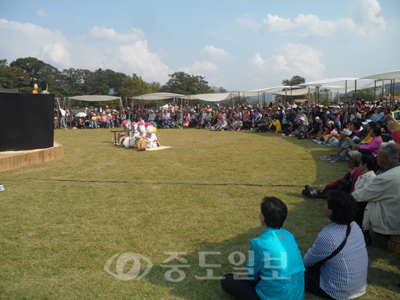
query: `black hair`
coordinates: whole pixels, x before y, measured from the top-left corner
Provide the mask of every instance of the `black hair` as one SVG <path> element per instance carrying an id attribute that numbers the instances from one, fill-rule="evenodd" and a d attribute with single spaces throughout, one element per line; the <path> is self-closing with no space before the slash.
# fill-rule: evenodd
<path id="1" fill-rule="evenodd" d="M 381 136 L 381 128 L 377 126 L 376 127 L 372 127 L 371 130 L 374 132 L 375 136 Z"/>
<path id="2" fill-rule="evenodd" d="M 353 125 L 356 130 L 359 130 L 361 127 L 360 123 L 358 122 L 353 122 Z"/>
<path id="3" fill-rule="evenodd" d="M 44 81 L 42 81 L 41 85 L 41 89 L 44 90 L 48 89 L 47 88 L 47 83 Z"/>
<path id="4" fill-rule="evenodd" d="M 263 215 L 265 220 L 265 224 L 269 227 L 276 229 L 280 229 L 286 219 L 288 213 L 286 204 L 284 203 L 279 199 L 275 197 L 265 197 L 262 202 L 261 205 L 261 212 Z"/>
<path id="5" fill-rule="evenodd" d="M 376 171 L 378 167 L 377 160 L 373 155 L 363 155 L 361 158 L 361 164 L 367 164 L 367 169 L 371 171 Z"/>
<path id="6" fill-rule="evenodd" d="M 372 121 L 373 122 L 368 122 L 370 123 L 366 124 L 370 126 L 370 128 L 376 127 L 378 125 L 376 123 Z"/>
<path id="7" fill-rule="evenodd" d="M 355 218 L 358 211 L 358 204 L 351 194 L 339 190 L 335 190 L 328 193 L 327 204 L 328 208 L 332 210 L 332 214 L 330 220 L 338 224 L 344 224 L 346 225 L 351 223 Z"/>

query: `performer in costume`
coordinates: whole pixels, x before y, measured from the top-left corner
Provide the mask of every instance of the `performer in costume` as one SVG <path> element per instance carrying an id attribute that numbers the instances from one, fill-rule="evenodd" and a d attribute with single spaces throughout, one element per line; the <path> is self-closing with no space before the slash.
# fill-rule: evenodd
<path id="1" fill-rule="evenodd" d="M 141 137 L 145 138 L 146 136 L 146 131 L 145 124 L 143 122 L 139 122 L 138 125 L 139 130 L 140 134 Z"/>
<path id="2" fill-rule="evenodd" d="M 132 122 L 131 125 L 130 137 L 127 137 L 123 139 L 123 145 L 127 148 L 132 148 L 130 147 L 137 148 L 136 144 L 136 140 L 140 137 L 140 133 L 138 131 L 138 126 L 136 122 Z"/>
<path id="3" fill-rule="evenodd" d="M 120 132 L 119 137 L 118 139 L 121 146 L 125 146 L 128 144 L 126 144 L 129 139 L 131 132 L 131 121 L 129 120 L 124 120 L 122 124 L 123 126 L 124 131 Z M 125 141 L 126 139 L 127 141 Z"/>
<path id="4" fill-rule="evenodd" d="M 38 90 L 38 86 L 35 82 L 34 86 L 34 90 L 31 92 L 34 94 L 38 94 L 37 88 Z"/>
<path id="5" fill-rule="evenodd" d="M 148 141 L 148 144 L 146 145 L 146 149 L 147 148 L 159 147 L 159 145 L 157 137 L 155 133 L 154 132 L 154 128 L 152 124 L 150 123 L 146 123 L 146 127 L 147 133 L 146 137 Z"/>

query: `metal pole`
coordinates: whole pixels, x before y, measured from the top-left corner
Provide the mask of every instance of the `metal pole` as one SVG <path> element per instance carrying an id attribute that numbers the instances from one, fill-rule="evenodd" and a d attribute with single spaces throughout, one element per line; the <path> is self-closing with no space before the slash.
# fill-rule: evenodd
<path id="1" fill-rule="evenodd" d="M 375 102 L 376 98 L 376 79 L 374 82 L 374 97 L 373 102 Z"/>
<path id="2" fill-rule="evenodd" d="M 287 89 L 285 89 L 285 101 L 287 105 Z"/>
<path id="3" fill-rule="evenodd" d="M 395 88 L 395 78 L 393 81 L 393 89 L 392 98 L 392 102 L 391 109 L 395 108 L 394 107 L 394 102 L 395 98 L 394 100 Z"/>
<path id="4" fill-rule="evenodd" d="M 357 98 L 357 80 L 355 80 L 355 93 L 354 100 L 358 99 Z"/>

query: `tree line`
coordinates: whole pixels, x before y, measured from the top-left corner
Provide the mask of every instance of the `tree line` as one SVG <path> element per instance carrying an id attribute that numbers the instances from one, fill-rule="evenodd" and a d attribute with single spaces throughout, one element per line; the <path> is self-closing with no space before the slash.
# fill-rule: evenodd
<path id="1" fill-rule="evenodd" d="M 226 92 L 223 87 L 210 87 L 205 77 L 192 75 L 182 72 L 176 72 L 169 75 L 170 79 L 162 87 L 159 82 L 147 82 L 135 73 L 128 75 L 108 69 L 104 70 L 100 68 L 94 71 L 86 69 L 78 69 L 72 68 L 60 70 L 53 66 L 45 62 L 33 57 L 19 58 L 9 64 L 6 59 L 0 60 L 0 88 L 13 89 L 17 89 L 23 93 L 27 93 L 32 92 L 34 83 L 38 83 L 39 88 L 42 81 L 47 81 L 49 88 L 49 93 L 55 94 L 56 98 L 60 98 L 84 95 L 110 95 L 119 96 L 123 98 L 141 95 L 150 93 L 163 92 L 177 93 L 186 95 L 203 93 Z"/>

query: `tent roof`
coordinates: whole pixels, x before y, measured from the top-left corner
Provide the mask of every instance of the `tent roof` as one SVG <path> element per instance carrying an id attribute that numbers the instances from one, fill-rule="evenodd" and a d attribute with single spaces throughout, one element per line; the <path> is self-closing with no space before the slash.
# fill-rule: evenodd
<path id="1" fill-rule="evenodd" d="M 149 94 L 146 94 L 138 96 L 133 97 L 134 99 L 141 100 L 159 100 L 175 98 L 175 97 L 180 98 L 184 98 L 185 96 L 181 94 L 169 93 L 153 93 Z"/>
<path id="2" fill-rule="evenodd" d="M 368 79 L 379 80 L 379 79 L 383 80 L 387 79 L 386 80 L 400 79 L 400 71 L 390 71 L 392 72 L 388 72 L 376 74 L 368 76 L 359 79 Z"/>
<path id="3" fill-rule="evenodd" d="M 231 97 L 234 97 L 236 93 L 229 92 L 227 93 L 216 93 L 202 94 L 198 94 L 187 96 L 184 98 L 187 99 L 189 98 L 191 100 L 196 99 L 204 101 L 212 102 L 216 102 L 220 101 L 227 100 L 231 99 Z"/>
<path id="4" fill-rule="evenodd" d="M 120 97 L 118 96 L 99 95 L 98 95 L 83 95 L 85 96 L 80 96 L 68 97 L 73 100 L 84 101 L 94 102 L 109 101 L 120 99 Z"/>
<path id="5" fill-rule="evenodd" d="M 344 78 L 339 78 L 325 79 L 311 82 L 307 82 L 299 85 L 303 86 L 320 86 L 324 84 L 336 82 L 347 81 L 354 81 L 359 79 L 360 78 L 348 77 L 342 77 Z"/>
<path id="6" fill-rule="evenodd" d="M 287 91 L 275 92 L 273 93 L 279 95 L 296 96 L 303 95 L 307 95 L 309 91 L 308 92 L 308 88 L 304 88 L 302 89 L 294 89 L 290 91 Z M 315 89 L 314 88 L 310 88 L 310 93 L 314 93 L 315 91 Z"/>

